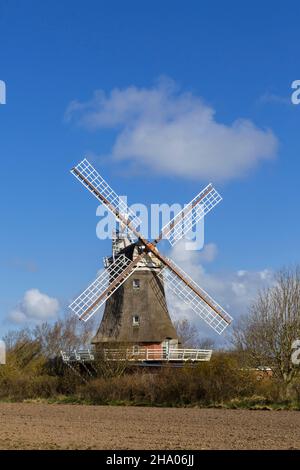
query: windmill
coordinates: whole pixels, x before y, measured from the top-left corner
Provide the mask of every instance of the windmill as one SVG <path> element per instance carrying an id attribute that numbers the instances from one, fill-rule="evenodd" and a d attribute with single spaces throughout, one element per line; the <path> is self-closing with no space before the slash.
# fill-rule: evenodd
<path id="1" fill-rule="evenodd" d="M 129 233 L 125 236 L 121 233 L 115 234 L 113 241 L 113 255 L 105 259 L 105 270 L 70 304 L 69 308 L 83 321 L 87 321 L 102 305 L 106 304 L 101 324 L 93 341 L 95 345 L 106 343 L 113 344 L 119 342 L 124 342 L 137 348 L 141 346 L 168 348 L 178 348 L 178 339 L 167 309 L 165 298 L 164 284 L 218 334 L 222 334 L 232 320 L 230 315 L 177 265 L 158 250 L 157 245 L 163 239 L 167 238 L 172 246 L 185 236 L 222 198 L 211 183 L 204 189 L 169 222 L 163 227 L 158 237 L 150 242 L 138 230 L 141 222 L 134 212 L 125 204 L 91 164 L 85 158 L 70 171 L 80 182 L 87 189 L 113 214 L 124 229 Z M 128 305 L 132 305 L 132 295 L 137 300 L 143 313 L 130 311 Z M 145 289 L 140 289 L 142 284 Z"/>

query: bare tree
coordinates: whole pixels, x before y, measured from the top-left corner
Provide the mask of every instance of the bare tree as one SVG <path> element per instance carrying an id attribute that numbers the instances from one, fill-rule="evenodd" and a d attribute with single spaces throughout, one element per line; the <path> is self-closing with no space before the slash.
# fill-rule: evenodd
<path id="1" fill-rule="evenodd" d="M 35 346 L 35 350 L 38 346 L 41 354 L 47 358 L 52 358 L 60 354 L 60 350 L 72 350 L 89 345 L 91 341 L 94 331 L 94 324 L 93 320 L 86 322 L 81 322 L 74 316 L 67 315 L 51 323 L 45 322 L 36 326 L 32 329 L 26 328 L 19 330 L 13 330 L 8 332 L 3 338 L 8 352 L 13 351 L 19 354 L 28 349 L 29 345 Z"/>
<path id="2" fill-rule="evenodd" d="M 182 347 L 189 348 L 194 348 L 198 340 L 198 332 L 195 326 L 186 318 L 182 319 L 174 322 L 174 326 L 178 336 L 179 340 L 181 343 Z"/>
<path id="3" fill-rule="evenodd" d="M 174 326 L 178 336 L 180 342 L 183 348 L 213 349 L 214 345 L 214 340 L 208 337 L 204 338 L 199 338 L 199 332 L 195 325 L 190 322 L 187 318 L 183 318 L 185 319 L 178 320 L 174 322 Z"/>
<path id="4" fill-rule="evenodd" d="M 252 366 L 270 366 L 274 374 L 286 384 L 289 384 L 297 373 L 299 369 L 292 364 L 291 357 L 291 346 L 294 340 L 300 337 L 300 266 L 294 269 L 283 269 L 277 275 L 275 281 L 275 285 L 259 293 L 258 298 L 251 308 L 249 315 L 241 319 L 236 325 L 233 330 L 233 342 L 237 350 L 244 354 Z"/>
<path id="5" fill-rule="evenodd" d="M 87 322 L 79 322 L 75 316 L 66 315 L 66 316 L 55 321 L 53 324 L 45 323 L 38 325 L 34 328 L 32 333 L 35 340 L 40 342 L 44 355 L 50 358 L 59 355 L 60 351 L 64 350 L 68 351 L 80 348 L 90 344 L 93 334 L 94 326 L 94 322 L 91 320 Z"/>
<path id="6" fill-rule="evenodd" d="M 25 343 L 31 342 L 33 338 L 32 337 L 32 333 L 30 329 L 28 328 L 23 328 L 19 330 L 11 330 L 6 333 L 3 337 L 4 343 L 5 341 L 6 348 L 8 352 L 16 348 L 17 347 L 21 347 Z"/>
<path id="7" fill-rule="evenodd" d="M 215 347 L 215 343 L 214 339 L 213 339 L 209 337 L 203 337 L 205 338 L 200 338 L 197 344 L 197 348 L 207 350 L 213 349 Z"/>

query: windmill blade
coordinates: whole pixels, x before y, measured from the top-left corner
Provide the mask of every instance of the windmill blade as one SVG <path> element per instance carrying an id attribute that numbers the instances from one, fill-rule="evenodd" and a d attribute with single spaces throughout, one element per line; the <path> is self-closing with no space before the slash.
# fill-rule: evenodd
<path id="1" fill-rule="evenodd" d="M 126 256 L 122 254 L 102 273 L 97 277 L 95 281 L 86 288 L 68 307 L 82 320 L 87 321 L 126 280 L 135 270 L 139 262 L 144 255 L 145 254 L 140 255 L 133 261 L 129 260 Z"/>
<path id="2" fill-rule="evenodd" d="M 223 199 L 220 195 L 210 183 L 206 188 L 201 191 L 190 203 L 185 206 L 183 210 L 178 213 L 173 219 L 164 226 L 159 237 L 156 239 L 156 243 L 163 238 L 167 238 L 172 246 L 173 246 L 189 232 L 210 210 Z"/>
<path id="3" fill-rule="evenodd" d="M 136 215 L 115 192 L 102 177 L 93 166 L 89 163 L 87 159 L 84 159 L 71 170 L 71 172 L 83 185 L 86 188 L 101 202 L 115 215 L 117 219 L 131 230 L 138 239 L 140 235 L 137 229 L 141 224 L 141 220 Z"/>
<path id="4" fill-rule="evenodd" d="M 220 335 L 232 321 L 232 317 L 211 297 L 199 286 L 180 268 L 172 261 L 164 257 L 165 266 L 158 275 L 175 294 L 188 305 L 192 308 L 195 313 Z"/>

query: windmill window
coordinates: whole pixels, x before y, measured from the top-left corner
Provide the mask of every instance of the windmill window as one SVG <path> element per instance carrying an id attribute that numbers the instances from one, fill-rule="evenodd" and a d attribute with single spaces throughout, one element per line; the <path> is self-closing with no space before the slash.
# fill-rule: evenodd
<path id="1" fill-rule="evenodd" d="M 140 319 L 139 315 L 134 315 L 132 318 L 132 322 L 133 326 L 139 326 L 140 324 Z"/>
<path id="2" fill-rule="evenodd" d="M 140 287 L 140 280 L 138 279 L 133 279 L 133 288 L 135 289 L 139 289 Z"/>

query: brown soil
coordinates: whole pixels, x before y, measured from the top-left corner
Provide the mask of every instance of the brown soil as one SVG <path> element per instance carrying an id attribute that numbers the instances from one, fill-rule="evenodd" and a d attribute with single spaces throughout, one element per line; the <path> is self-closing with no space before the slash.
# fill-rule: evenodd
<path id="1" fill-rule="evenodd" d="M 300 449 L 300 412 L 286 411 L 256 411 L 242 410 L 163 408 L 67 405 L 1 403 L 0 408 L 0 449 L 150 449 Z"/>

